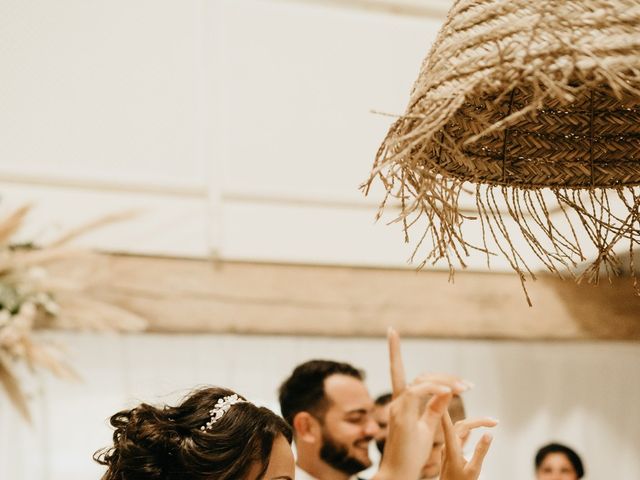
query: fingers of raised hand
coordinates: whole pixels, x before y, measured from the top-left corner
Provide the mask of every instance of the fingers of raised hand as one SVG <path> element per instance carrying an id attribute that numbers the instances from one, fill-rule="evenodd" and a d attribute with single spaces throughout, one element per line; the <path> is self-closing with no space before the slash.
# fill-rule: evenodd
<path id="1" fill-rule="evenodd" d="M 406 382 L 404 368 L 400 346 L 400 339 L 398 333 L 390 326 L 387 333 L 389 354 L 391 379 L 393 398 L 397 397 L 406 389 Z"/>
<path id="2" fill-rule="evenodd" d="M 393 402 L 391 408 L 399 413 L 401 412 L 405 414 L 412 415 L 414 419 L 427 420 L 427 424 L 433 424 L 435 428 L 440 420 L 441 415 L 446 409 L 450 401 L 452 396 L 450 387 L 434 383 L 425 382 L 416 385 L 412 385 L 406 388 L 404 392 Z"/>
<path id="3" fill-rule="evenodd" d="M 473 387 L 472 383 L 457 376 L 443 373 L 423 373 L 413 380 L 412 384 L 416 384 L 424 382 L 438 383 L 449 386 L 454 394 L 459 394 Z"/>
<path id="4" fill-rule="evenodd" d="M 477 444 L 475 448 L 474 453 L 471 459 L 466 466 L 465 470 L 469 471 L 469 473 L 473 474 L 473 479 L 475 479 L 479 476 L 484 459 L 489 450 L 492 440 L 492 435 L 486 432 L 481 438 Z"/>
<path id="5" fill-rule="evenodd" d="M 435 393 L 427 404 L 423 414 L 421 417 L 421 421 L 425 422 L 431 430 L 435 433 L 438 426 L 441 421 L 442 417 L 446 412 L 452 397 L 450 392 Z"/>
<path id="6" fill-rule="evenodd" d="M 416 397 L 421 399 L 425 401 L 429 399 L 432 395 L 447 394 L 452 394 L 453 390 L 450 385 L 434 382 L 425 381 L 418 383 L 414 383 L 407 387 L 407 392 Z"/>
<path id="7" fill-rule="evenodd" d="M 486 427 L 489 428 L 494 427 L 498 424 L 498 420 L 488 417 L 479 417 L 477 418 L 465 419 L 455 423 L 454 429 L 459 438 L 464 438 L 468 436 L 471 430 L 482 427 Z"/>
<path id="8" fill-rule="evenodd" d="M 459 445 L 457 440 L 457 436 L 450 416 L 447 410 L 443 414 L 441 421 L 444 433 L 445 439 L 445 450 L 447 455 L 456 453 L 460 450 Z"/>

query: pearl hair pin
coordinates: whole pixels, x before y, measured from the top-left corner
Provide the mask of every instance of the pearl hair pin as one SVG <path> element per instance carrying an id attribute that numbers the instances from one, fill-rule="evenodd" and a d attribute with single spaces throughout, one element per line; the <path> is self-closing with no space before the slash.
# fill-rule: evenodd
<path id="1" fill-rule="evenodd" d="M 211 429 L 213 424 L 214 424 L 222 418 L 230 408 L 233 404 L 248 402 L 240 398 L 236 393 L 232 395 L 226 396 L 218 399 L 215 406 L 209 412 L 210 420 L 203 426 L 199 429 L 203 431 Z"/>

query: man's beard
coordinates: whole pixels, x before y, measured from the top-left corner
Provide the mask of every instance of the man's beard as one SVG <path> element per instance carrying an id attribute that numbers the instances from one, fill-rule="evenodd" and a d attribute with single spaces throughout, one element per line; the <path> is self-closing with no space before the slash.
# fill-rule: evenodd
<path id="1" fill-rule="evenodd" d="M 371 466 L 362 462 L 356 458 L 349 456 L 348 449 L 345 445 L 340 443 L 335 440 L 323 428 L 323 444 L 320 451 L 320 458 L 329 465 L 336 469 L 349 475 L 353 475 Z"/>

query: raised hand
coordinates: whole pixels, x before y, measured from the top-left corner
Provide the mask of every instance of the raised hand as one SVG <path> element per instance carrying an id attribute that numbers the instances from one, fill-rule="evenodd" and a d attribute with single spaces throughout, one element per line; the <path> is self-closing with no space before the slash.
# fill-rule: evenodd
<path id="1" fill-rule="evenodd" d="M 388 335 L 391 379 L 394 399 L 390 405 L 389 434 L 386 441 L 384 454 L 379 471 L 373 480 L 384 480 L 413 479 L 419 477 L 420 471 L 430 454 L 436 429 L 454 393 L 460 393 L 469 387 L 457 377 L 446 375 L 422 376 L 407 386 L 401 353 L 399 336 L 393 329 L 389 329 Z"/>
<path id="2" fill-rule="evenodd" d="M 489 449 L 493 437 L 488 433 L 483 434 L 475 448 L 472 458 L 467 462 L 462 453 L 462 447 L 472 429 L 482 426 L 494 426 L 498 423 L 495 420 L 487 418 L 458 422 L 455 428 L 447 411 L 445 412 L 441 419 L 445 437 L 445 442 L 443 462 L 440 476 L 440 480 L 475 480 L 479 477 L 483 461 Z"/>
<path id="3" fill-rule="evenodd" d="M 393 328 L 389 328 L 387 336 L 390 362 L 390 372 L 393 398 L 398 398 L 403 392 L 407 390 L 406 378 L 401 351 L 399 334 Z M 464 380 L 457 376 L 448 374 L 431 373 L 420 375 L 412 381 L 409 387 L 420 385 L 440 385 L 450 388 L 452 394 L 460 394 L 468 389 L 473 385 L 469 382 Z"/>
<path id="4" fill-rule="evenodd" d="M 479 417 L 476 418 L 460 420 L 454 424 L 454 430 L 461 446 L 463 448 L 468 441 L 471 431 L 476 428 L 485 427 L 489 428 L 494 427 L 498 424 L 498 421 L 489 417 Z"/>

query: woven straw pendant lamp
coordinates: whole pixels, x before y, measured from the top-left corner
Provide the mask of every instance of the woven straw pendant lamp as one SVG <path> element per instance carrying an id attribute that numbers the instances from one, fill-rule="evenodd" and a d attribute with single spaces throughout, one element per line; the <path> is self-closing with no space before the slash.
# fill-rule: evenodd
<path id="1" fill-rule="evenodd" d="M 393 124 L 379 150 L 366 190 L 377 177 L 382 180 L 387 196 L 400 199 L 405 230 L 422 218 L 426 226 L 420 244 L 432 242 L 424 263 L 446 260 L 451 270 L 456 259 L 464 266 L 464 257 L 472 247 L 505 256 L 524 284 L 527 272 L 533 276 L 521 250 L 527 248 L 553 273 L 569 272 L 578 280 L 597 281 L 601 270 L 615 272 L 618 261 L 612 249 L 623 242 L 631 253 L 640 238 L 640 2 L 619 0 L 457 0 L 453 6 L 416 80 L 406 113 Z M 484 236 L 479 245 L 471 245 L 463 236 L 464 223 L 479 222 Z M 589 267 L 578 274 L 575 267 L 586 259 L 577 237 L 586 237 L 596 255 Z M 471 211 L 460 202 L 466 194 L 471 200 Z"/>

